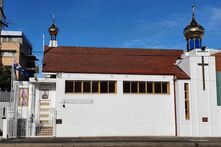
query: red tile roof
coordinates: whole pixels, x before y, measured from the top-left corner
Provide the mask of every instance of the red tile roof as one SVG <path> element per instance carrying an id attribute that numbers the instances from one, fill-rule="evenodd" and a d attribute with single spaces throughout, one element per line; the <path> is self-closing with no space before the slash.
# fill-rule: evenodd
<path id="1" fill-rule="evenodd" d="M 219 71 L 221 71 L 221 53 L 217 53 L 216 55 L 215 53 L 216 65 L 216 69 L 217 73 Z"/>
<path id="2" fill-rule="evenodd" d="M 174 64 L 177 58 L 180 57 L 183 52 L 182 50 L 171 50 L 149 49 L 133 49 L 111 48 L 104 48 L 82 47 L 69 47 L 65 46 L 53 47 L 46 47 L 45 48 L 43 64 L 43 72 L 50 72 L 57 73 L 55 72 L 74 73 L 90 73 L 113 74 L 128 74 L 151 75 L 174 75 L 180 79 L 189 79 L 188 75 Z"/>

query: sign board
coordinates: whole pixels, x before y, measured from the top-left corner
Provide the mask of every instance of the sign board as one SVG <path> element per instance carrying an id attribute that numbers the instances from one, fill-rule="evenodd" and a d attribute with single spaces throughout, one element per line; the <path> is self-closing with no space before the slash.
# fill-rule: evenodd
<path id="1" fill-rule="evenodd" d="M 93 104 L 94 103 L 94 99 L 65 99 L 60 103 L 65 104 Z"/>
<path id="2" fill-rule="evenodd" d="M 62 124 L 62 119 L 56 119 L 56 124 Z"/>
<path id="3" fill-rule="evenodd" d="M 45 84 L 41 84 L 39 87 L 40 90 L 50 90 L 51 89 L 51 85 Z"/>
<path id="4" fill-rule="evenodd" d="M 202 122 L 208 122 L 208 117 L 202 117 Z"/>

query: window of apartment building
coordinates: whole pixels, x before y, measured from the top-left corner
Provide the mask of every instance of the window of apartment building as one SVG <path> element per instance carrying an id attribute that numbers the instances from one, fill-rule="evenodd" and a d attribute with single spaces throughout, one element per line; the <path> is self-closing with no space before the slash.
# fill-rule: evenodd
<path id="1" fill-rule="evenodd" d="M 189 84 L 188 83 L 184 83 L 184 91 L 185 105 L 185 116 L 186 120 L 190 120 L 190 113 L 189 98 Z"/>
<path id="2" fill-rule="evenodd" d="M 116 81 L 65 81 L 65 93 L 116 93 Z M 71 82 L 73 83 L 71 87 Z"/>
<path id="3" fill-rule="evenodd" d="M 123 84 L 123 91 L 124 93 L 128 93 L 137 94 L 135 93 L 144 94 L 169 94 L 169 82 L 152 82 L 138 81 L 140 82 L 136 81 L 124 81 Z"/>
<path id="4" fill-rule="evenodd" d="M 13 57 L 13 54 L 16 54 L 14 52 L 6 51 L 2 51 L 1 53 L 0 51 L 0 56 L 5 57 Z"/>
<path id="5" fill-rule="evenodd" d="M 13 38 L 11 37 L 5 37 L 3 36 L 1 40 L 3 42 L 13 42 Z"/>

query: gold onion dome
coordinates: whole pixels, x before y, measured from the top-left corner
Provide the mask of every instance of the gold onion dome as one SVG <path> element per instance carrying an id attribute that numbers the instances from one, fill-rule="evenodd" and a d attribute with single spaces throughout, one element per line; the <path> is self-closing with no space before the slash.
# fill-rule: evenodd
<path id="1" fill-rule="evenodd" d="M 186 26 L 184 30 L 184 35 L 187 40 L 190 39 L 194 38 L 198 38 L 202 39 L 204 35 L 205 29 L 196 21 L 194 17 L 193 17 L 189 25 Z"/>
<path id="2" fill-rule="evenodd" d="M 50 29 L 48 29 L 51 36 L 57 36 L 57 35 L 59 29 L 55 26 L 54 22 L 49 28 Z"/>
<path id="3" fill-rule="evenodd" d="M 202 39 L 204 35 L 205 31 L 205 29 L 196 21 L 195 16 L 195 3 L 193 3 L 192 8 L 192 19 L 189 25 L 186 26 L 184 30 L 184 35 L 186 39 L 186 40 L 195 38 L 199 38 Z"/>

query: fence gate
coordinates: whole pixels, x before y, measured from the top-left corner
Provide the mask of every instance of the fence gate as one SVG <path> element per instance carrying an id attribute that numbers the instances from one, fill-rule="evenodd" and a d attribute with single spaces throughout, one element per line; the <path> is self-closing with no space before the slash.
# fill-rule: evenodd
<path id="1" fill-rule="evenodd" d="M 18 118 L 17 121 L 17 137 L 19 138 L 26 137 L 26 119 L 22 118 Z"/>
<path id="2" fill-rule="evenodd" d="M 36 128 L 36 136 L 41 136 L 41 137 L 45 136 L 47 137 L 51 136 L 51 137 L 55 135 L 55 131 L 56 123 L 55 125 L 56 117 L 56 111 L 55 109 L 43 108 L 41 110 L 40 108 L 39 114 L 39 118 Z"/>

